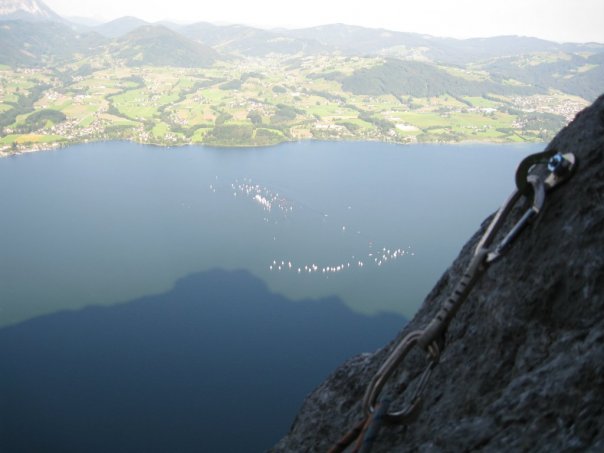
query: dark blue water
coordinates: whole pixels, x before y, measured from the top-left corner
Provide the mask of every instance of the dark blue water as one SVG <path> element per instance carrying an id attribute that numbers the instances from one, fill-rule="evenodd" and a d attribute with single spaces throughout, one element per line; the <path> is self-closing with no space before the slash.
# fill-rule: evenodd
<path id="1" fill-rule="evenodd" d="M 264 451 L 286 432 L 303 398 L 339 363 L 357 353 L 375 350 L 393 338 L 467 239 L 512 189 L 515 165 L 540 146 L 402 146 L 373 143 L 334 143 L 306 142 L 263 149 L 157 148 L 127 143 L 100 143 L 0 160 L 0 326 L 0 413 L 0 444 L 4 451 L 206 451 L 219 452 Z"/>
<path id="2" fill-rule="evenodd" d="M 388 342 L 405 321 L 394 315 L 366 316 L 354 313 L 336 298 L 295 302 L 270 292 L 262 282 L 247 272 L 215 270 L 191 275 L 178 281 L 171 291 L 107 307 L 94 307 L 48 315 L 0 330 L 0 449 L 3 453 L 22 452 L 259 452 L 267 449 L 286 433 L 304 397 L 340 363 L 361 351 L 372 351 Z"/>

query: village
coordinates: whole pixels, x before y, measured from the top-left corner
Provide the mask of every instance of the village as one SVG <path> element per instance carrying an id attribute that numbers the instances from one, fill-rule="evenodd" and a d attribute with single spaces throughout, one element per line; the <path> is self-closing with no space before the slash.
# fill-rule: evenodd
<path id="1" fill-rule="evenodd" d="M 29 110 L 15 116 L 14 121 L 4 127 L 0 141 L 0 153 L 6 154 L 51 148 L 74 143 L 107 140 L 126 140 L 161 145 L 209 144 L 215 146 L 264 146 L 292 140 L 372 140 L 398 143 L 511 142 L 544 141 L 588 104 L 587 100 L 553 90 L 547 95 L 517 96 L 455 97 L 446 95 L 429 97 L 355 94 L 345 91 L 339 82 L 320 76 L 336 69 L 344 75 L 381 63 L 379 58 L 319 56 L 301 58 L 286 66 L 279 56 L 268 58 L 243 58 L 234 62 L 220 63 L 206 69 L 148 67 L 136 68 L 94 61 L 85 62 L 92 68 L 87 75 L 68 76 L 79 69 L 75 64 L 59 69 L 26 69 L 0 68 L 0 115 L 7 115 L 22 97 L 38 95 Z M 34 112 L 60 112 L 62 121 L 51 119 L 31 130 Z"/>

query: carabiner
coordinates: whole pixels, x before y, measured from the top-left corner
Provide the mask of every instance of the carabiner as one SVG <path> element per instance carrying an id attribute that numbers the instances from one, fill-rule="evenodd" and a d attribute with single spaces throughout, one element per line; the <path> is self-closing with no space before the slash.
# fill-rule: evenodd
<path id="1" fill-rule="evenodd" d="M 372 379 L 363 398 L 363 408 L 366 415 L 369 416 L 375 411 L 375 406 L 382 390 L 388 380 L 396 369 L 414 347 L 418 345 L 418 341 L 423 334 L 423 331 L 418 330 L 410 333 L 396 346 L 394 350 L 380 367 Z M 429 362 L 422 375 L 412 396 L 411 401 L 407 407 L 395 412 L 389 412 L 384 415 L 384 421 L 387 423 L 410 423 L 418 417 L 421 406 L 421 394 L 424 390 L 432 370 L 438 362 L 440 353 L 438 349 L 431 348 L 429 352 Z"/>
<path id="2" fill-rule="evenodd" d="M 570 153 L 564 154 L 557 153 L 551 157 L 547 165 L 549 173 L 544 177 L 536 175 L 528 175 L 526 178 L 527 186 L 532 187 L 532 204 L 519 220 L 499 243 L 494 250 L 488 253 L 486 263 L 490 264 L 499 258 L 528 223 L 540 213 L 544 205 L 546 193 L 565 181 L 571 176 L 576 164 L 576 160 L 574 154 Z M 500 211 L 505 209 L 506 215 L 516 201 L 517 197 L 512 196 Z M 504 216 L 500 216 L 499 212 L 495 219 L 500 225 L 500 219 Z M 494 228 L 489 227 L 488 232 L 494 234 Z"/>

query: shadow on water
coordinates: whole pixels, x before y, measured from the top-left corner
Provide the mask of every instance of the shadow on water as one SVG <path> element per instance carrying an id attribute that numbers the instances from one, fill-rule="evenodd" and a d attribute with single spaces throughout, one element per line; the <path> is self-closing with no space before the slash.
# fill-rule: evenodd
<path id="1" fill-rule="evenodd" d="M 184 277 L 167 293 L 145 297 L 111 307 L 91 307 L 76 311 L 55 313 L 0 330 L 0 443 L 2 451 L 121 452 L 253 452 L 266 450 L 286 432 L 304 397 L 340 362 L 361 351 L 373 351 L 393 338 L 404 322 L 400 316 L 387 314 L 369 317 L 352 312 L 337 298 L 295 302 L 270 292 L 261 280 L 244 271 L 213 270 Z"/>

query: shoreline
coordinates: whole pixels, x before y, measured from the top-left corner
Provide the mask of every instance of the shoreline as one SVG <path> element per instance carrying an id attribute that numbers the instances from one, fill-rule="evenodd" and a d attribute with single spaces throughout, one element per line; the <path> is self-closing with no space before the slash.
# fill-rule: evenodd
<path id="1" fill-rule="evenodd" d="M 538 141 L 532 141 L 528 140 L 523 142 L 503 141 L 464 140 L 448 142 L 404 142 L 377 140 L 349 140 L 345 139 L 331 140 L 321 140 L 310 138 L 311 139 L 288 140 L 266 145 L 244 144 L 223 144 L 189 143 L 168 144 L 160 143 L 148 143 L 125 139 L 106 139 L 65 142 L 59 142 L 43 144 L 7 152 L 0 150 L 0 158 L 7 158 L 40 152 L 51 151 L 78 145 L 89 144 L 103 142 L 120 141 L 161 148 L 176 148 L 194 146 L 213 148 L 236 149 L 263 148 L 274 147 L 287 143 L 308 142 L 318 141 L 322 142 L 345 143 L 374 142 L 404 146 L 411 145 L 508 145 L 520 144 L 541 143 Z"/>

